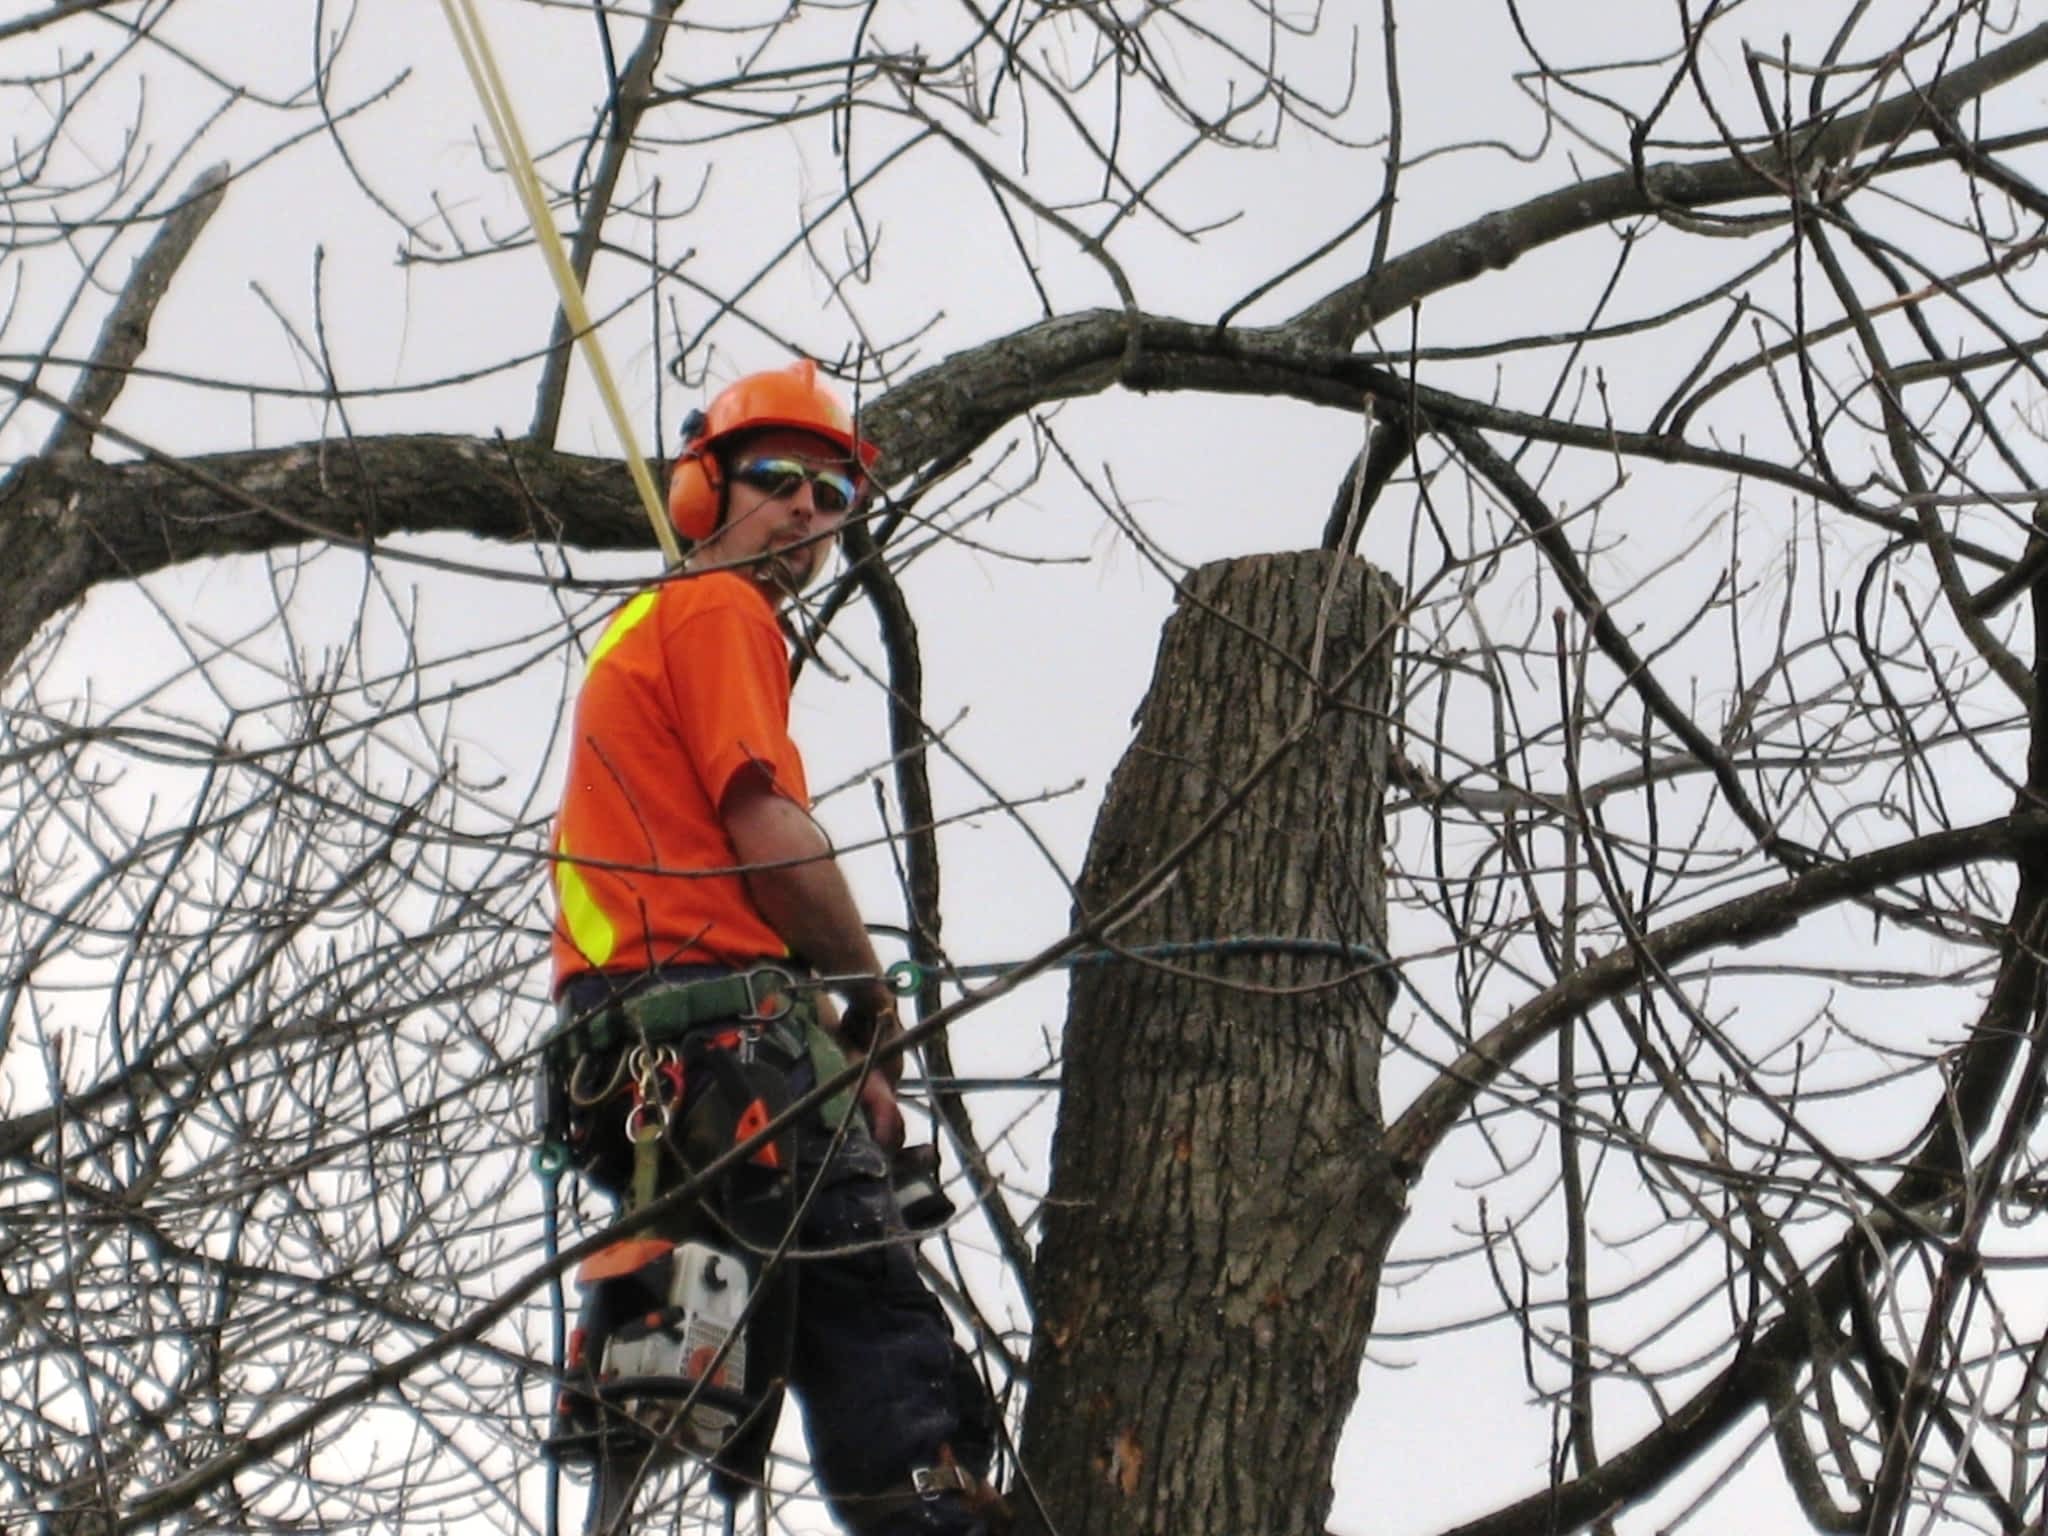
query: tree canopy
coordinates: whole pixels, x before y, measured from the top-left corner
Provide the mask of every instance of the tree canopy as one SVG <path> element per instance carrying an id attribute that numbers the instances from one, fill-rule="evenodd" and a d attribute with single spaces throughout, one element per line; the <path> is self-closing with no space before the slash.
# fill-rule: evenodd
<path id="1" fill-rule="evenodd" d="M 482 0 L 544 183 L 650 455 L 721 382 L 801 353 L 821 361 L 884 452 L 880 492 L 798 620 L 798 734 L 872 921 L 925 967 L 919 1066 L 966 1212 L 924 1258 L 1010 1411 L 1012 1488 L 1031 1529 L 1222 1531 L 1284 1504 L 1308 1527 L 1510 1533 L 1805 1520 L 1824 1530 L 2037 1529 L 2048 1506 L 2048 1341 L 2040 1311 L 2048 726 L 2043 698 L 2048 29 L 2015 4 L 1677 0 L 1589 18 L 1528 8 L 859 0 Z M 0 1499 L 62 1530 L 531 1528 L 549 1519 L 535 1447 L 549 1395 L 549 1291 L 602 1222 L 573 1196 L 551 1260 L 527 1163 L 532 1040 L 546 1022 L 547 833 L 564 711 L 596 625 L 658 566 L 646 523 L 438 11 L 397 1 L 20 0 L 0 8 L 8 242 L 0 261 L 0 806 Z M 1139 1322 L 1084 1299 L 1093 1277 L 1147 1274 L 1172 1231 L 1085 1224 L 1155 1187 L 1206 1265 Z M 1122 1403 L 1181 1365 L 1188 1381 L 1242 1378 L 1190 1427 Z M 1216 1361 L 1191 1356 L 1210 1296 L 1245 1302 Z M 772 1505 L 790 1530 L 825 1525 L 793 1459 Z M 1175 1133 L 1181 1104 L 1259 1126 L 1249 1137 Z M 1079 1183 L 1047 1213 L 1053 1123 Z M 644 1512 L 687 1519 L 701 1494 L 675 1478 Z"/>

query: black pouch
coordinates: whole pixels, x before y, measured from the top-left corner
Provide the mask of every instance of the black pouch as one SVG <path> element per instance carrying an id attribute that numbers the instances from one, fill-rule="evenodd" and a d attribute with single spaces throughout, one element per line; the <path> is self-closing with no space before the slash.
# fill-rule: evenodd
<path id="1" fill-rule="evenodd" d="M 534 1082 L 534 1113 L 535 1139 L 541 1147 L 566 1146 L 570 1131 L 567 1094 L 559 1073 L 550 1065 L 544 1063 L 537 1071 Z"/>

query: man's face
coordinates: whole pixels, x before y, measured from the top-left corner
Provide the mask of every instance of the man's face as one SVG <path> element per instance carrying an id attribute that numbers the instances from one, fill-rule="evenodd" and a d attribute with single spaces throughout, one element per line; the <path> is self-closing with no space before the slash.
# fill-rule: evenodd
<path id="1" fill-rule="evenodd" d="M 800 592 L 822 569 L 829 554 L 831 538 L 850 510 L 846 490 L 860 485 L 857 469 L 835 443 L 799 429 L 770 428 L 751 434 L 726 451 L 727 514 L 723 526 L 700 546 L 695 560 L 705 564 L 740 564 L 743 573 L 778 597 Z"/>

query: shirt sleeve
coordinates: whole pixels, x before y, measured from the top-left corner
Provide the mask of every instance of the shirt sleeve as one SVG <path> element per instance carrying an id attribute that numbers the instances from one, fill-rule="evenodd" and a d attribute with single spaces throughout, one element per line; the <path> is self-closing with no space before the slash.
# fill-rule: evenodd
<path id="1" fill-rule="evenodd" d="M 665 638 L 665 658 L 678 732 L 711 807 L 718 808 L 735 775 L 751 764 L 769 773 L 779 791 L 807 808 L 808 798 L 801 761 L 787 728 L 789 691 L 787 651 L 771 618 L 749 612 L 737 604 L 720 602 L 688 615 Z"/>

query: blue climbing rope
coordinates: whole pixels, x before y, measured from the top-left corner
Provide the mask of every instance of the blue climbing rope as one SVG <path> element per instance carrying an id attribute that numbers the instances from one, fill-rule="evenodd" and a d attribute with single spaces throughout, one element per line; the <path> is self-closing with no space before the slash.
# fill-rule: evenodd
<path id="1" fill-rule="evenodd" d="M 1172 941 L 1081 951 L 1058 962 L 1057 968 L 1072 969 L 1111 964 L 1126 960 L 1166 960 L 1268 954 L 1340 959 L 1395 973 L 1394 963 L 1378 948 L 1347 941 L 1271 936 L 1247 936 L 1201 940 Z M 981 973 L 1000 974 L 1002 967 L 951 967 L 952 973 L 970 977 Z"/>
<path id="2" fill-rule="evenodd" d="M 1399 967 L 1378 948 L 1347 941 L 1275 936 L 1244 936 L 1218 939 L 1159 942 L 1080 951 L 1051 963 L 1046 970 L 1073 970 L 1127 961 L 1168 960 L 1264 954 L 1333 958 L 1360 965 L 1376 973 L 1391 992 L 1399 989 L 1403 980 Z M 902 1086 L 913 1091 L 944 1092 L 1009 1091 L 1052 1084 L 1037 1078 L 905 1077 Z M 945 980 L 997 979 L 1020 968 L 1020 962 L 984 962 L 936 966 Z M 900 961 L 888 967 L 883 977 L 898 994 L 915 992 L 922 984 L 926 969 L 914 961 Z M 875 930 L 908 940 L 903 930 L 875 925 Z M 832 977 L 822 982 L 877 979 L 872 977 Z"/>
<path id="3" fill-rule="evenodd" d="M 1399 985 L 1399 967 L 1378 948 L 1349 941 L 1279 936 L 1242 936 L 1225 938 L 1159 942 L 1079 951 L 1053 962 L 1047 970 L 1070 970 L 1134 960 L 1170 960 L 1266 954 L 1342 959 L 1384 973 L 1392 984 Z M 948 963 L 932 967 L 948 980 L 999 978 L 1021 967 L 1019 962 L 985 962 L 962 964 Z M 915 991 L 922 983 L 925 967 L 906 960 L 890 966 L 884 976 L 898 993 Z M 901 937 L 901 930 L 881 929 Z"/>
<path id="4" fill-rule="evenodd" d="M 566 1368 L 566 1301 L 562 1277 L 556 1265 L 559 1254 L 559 1185 L 568 1161 L 566 1151 L 558 1142 L 546 1141 L 536 1148 L 532 1157 L 532 1170 L 541 1184 L 544 1257 L 550 1269 L 551 1336 L 552 1371 L 547 1411 L 552 1419 L 556 1394 L 562 1392 Z M 545 1503 L 547 1536 L 559 1536 L 561 1468 L 556 1456 L 548 1455 Z"/>

